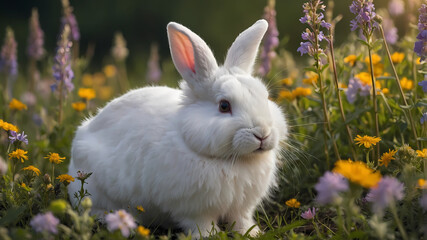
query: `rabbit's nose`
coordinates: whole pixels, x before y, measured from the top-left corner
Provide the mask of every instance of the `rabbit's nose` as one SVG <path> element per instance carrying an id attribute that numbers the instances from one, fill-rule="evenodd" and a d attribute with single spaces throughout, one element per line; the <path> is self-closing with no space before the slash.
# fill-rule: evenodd
<path id="1" fill-rule="evenodd" d="M 269 137 L 269 135 L 265 136 L 262 136 L 262 137 L 256 134 L 253 134 L 255 137 L 256 138 L 260 141 L 261 141 L 261 142 Z"/>

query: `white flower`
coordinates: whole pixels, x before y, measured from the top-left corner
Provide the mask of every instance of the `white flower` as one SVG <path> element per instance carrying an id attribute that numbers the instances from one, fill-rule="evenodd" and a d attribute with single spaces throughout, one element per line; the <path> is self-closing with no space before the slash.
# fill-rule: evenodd
<path id="1" fill-rule="evenodd" d="M 119 229 L 120 229 L 121 233 L 124 237 L 128 237 L 130 233 L 130 229 L 134 229 L 137 226 L 132 216 L 124 210 L 119 210 L 115 212 L 107 214 L 106 218 L 107 226 L 107 227 L 109 231 L 113 231 Z"/>

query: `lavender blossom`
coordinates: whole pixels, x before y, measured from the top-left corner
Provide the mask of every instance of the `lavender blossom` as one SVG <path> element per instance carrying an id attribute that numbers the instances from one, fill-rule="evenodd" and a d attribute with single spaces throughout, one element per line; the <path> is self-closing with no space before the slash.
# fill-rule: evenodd
<path id="1" fill-rule="evenodd" d="M 419 200 L 420 206 L 424 209 L 422 210 L 427 211 L 427 193 L 425 193 Z"/>
<path id="2" fill-rule="evenodd" d="M 425 92 L 427 92 L 427 80 L 424 80 L 420 82 L 417 84 L 423 88 L 421 89 Z"/>
<path id="3" fill-rule="evenodd" d="M 307 220 L 312 219 L 315 217 L 316 213 L 316 209 L 314 207 L 312 208 L 310 210 L 310 208 L 306 211 L 302 213 L 301 212 L 301 217 Z"/>
<path id="4" fill-rule="evenodd" d="M 339 197 L 339 193 L 342 192 L 347 191 L 349 188 L 348 182 L 341 174 L 337 173 L 333 173 L 328 171 L 320 178 L 318 183 L 314 186 L 318 194 L 316 198 L 316 201 L 322 205 L 331 203 Z"/>
<path id="5" fill-rule="evenodd" d="M 279 44 L 279 39 L 278 37 L 279 33 L 277 27 L 276 21 L 275 0 L 269 0 L 269 4 L 264 8 L 264 14 L 263 18 L 267 20 L 268 24 L 268 28 L 263 40 L 263 44 L 261 50 L 260 56 L 261 60 L 261 65 L 258 72 L 261 76 L 265 76 L 270 71 L 271 67 L 271 60 L 277 56 L 274 50 Z"/>
<path id="6" fill-rule="evenodd" d="M 302 39 L 307 42 L 301 42 L 300 47 L 296 50 L 302 54 L 300 55 L 308 54 L 309 56 L 313 56 L 319 60 L 318 53 L 319 54 L 324 53 L 323 49 L 320 47 L 320 43 L 324 40 L 328 40 L 322 31 L 320 31 L 320 26 L 330 31 L 331 24 L 324 21 L 324 14 L 325 6 L 321 0 L 313 0 L 303 4 L 303 11 L 305 15 L 300 19 L 300 23 L 305 23 L 309 25 L 310 29 L 306 29 L 306 31 L 302 33 Z M 317 62 L 321 64 L 318 60 Z"/>
<path id="7" fill-rule="evenodd" d="M 391 18 L 387 17 L 388 18 L 383 18 L 383 20 L 382 24 L 384 29 L 385 37 L 386 41 L 391 44 L 395 44 L 397 41 L 399 37 L 398 35 L 398 31 L 394 24 L 393 20 Z"/>
<path id="8" fill-rule="evenodd" d="M 421 120 L 420 118 L 420 123 L 423 124 L 425 122 L 427 122 L 427 112 L 424 112 L 422 115 Z"/>
<path id="9" fill-rule="evenodd" d="M 106 215 L 105 219 L 107 223 L 107 227 L 110 232 L 113 231 L 120 229 L 121 233 L 124 237 L 128 237 L 130 233 L 130 229 L 133 229 L 137 227 L 133 217 L 128 213 L 124 210 L 119 210 L 112 213 L 110 213 Z"/>
<path id="10" fill-rule="evenodd" d="M 28 144 L 27 134 L 26 136 L 24 132 L 24 130 L 22 133 L 18 133 L 14 131 L 9 131 L 10 134 L 9 139 L 11 144 L 12 144 L 16 141 L 19 141 L 25 143 L 27 146 Z"/>
<path id="11" fill-rule="evenodd" d="M 3 46 L 2 47 L 0 55 L 0 71 L 3 71 L 9 75 L 14 77 L 17 76 L 18 72 L 17 67 L 18 69 L 17 58 L 17 43 L 15 40 L 14 34 L 13 30 L 9 27 L 7 27 L 6 30 L 6 35 Z"/>
<path id="12" fill-rule="evenodd" d="M 70 50 L 72 46 L 72 42 L 70 41 L 68 37 L 70 33 L 70 29 L 68 25 L 65 25 L 60 41 L 58 42 L 58 46 L 56 54 L 54 60 L 53 71 L 53 75 L 56 81 L 51 87 L 52 91 L 58 90 L 58 84 L 64 88 L 69 92 L 73 90 L 74 86 L 71 80 L 74 78 L 74 74 L 71 68 L 71 52 Z M 59 89 L 59 91 L 63 91 L 63 89 Z"/>
<path id="13" fill-rule="evenodd" d="M 404 13 L 405 5 L 403 0 L 391 0 L 388 5 L 388 9 L 391 16 L 398 16 Z"/>
<path id="14" fill-rule="evenodd" d="M 70 36 L 72 41 L 79 41 L 80 37 L 80 33 L 77 21 L 74 14 L 73 13 L 73 8 L 70 6 L 69 1 L 70 0 L 62 0 L 63 10 L 64 10 L 64 14 L 61 20 L 62 26 L 63 29 L 65 25 L 69 25 L 71 31 L 71 35 Z"/>
<path id="15" fill-rule="evenodd" d="M 348 87 L 346 91 L 346 93 L 347 99 L 349 103 L 354 103 L 358 94 L 361 96 L 367 96 L 369 95 L 371 90 L 371 86 L 366 84 L 367 85 L 363 85 L 361 81 L 357 78 L 351 78 L 349 81 Z"/>
<path id="16" fill-rule="evenodd" d="M 44 33 L 40 27 L 38 11 L 35 7 L 32 11 L 32 14 L 29 23 L 29 34 L 27 52 L 28 56 L 33 59 L 36 60 L 40 60 L 43 56 L 45 52 L 45 49 L 43 48 L 44 42 Z"/>
<path id="17" fill-rule="evenodd" d="M 352 32 L 353 31 L 359 28 L 363 30 L 364 32 L 366 29 L 370 32 L 367 34 L 371 35 L 373 30 L 373 29 L 377 27 L 377 24 L 374 19 L 376 15 L 373 0 L 354 0 L 350 6 L 350 12 L 356 15 L 355 19 L 351 20 L 350 24 L 351 28 Z"/>
<path id="18" fill-rule="evenodd" d="M 371 189 L 366 197 L 366 200 L 373 203 L 373 211 L 378 213 L 383 211 L 386 207 L 393 203 L 397 200 L 402 200 L 404 196 L 404 185 L 395 178 L 393 177 L 385 176 L 379 181 L 377 186 Z"/>
<path id="19" fill-rule="evenodd" d="M 58 232 L 57 227 L 60 221 L 50 212 L 48 212 L 44 214 L 39 213 L 34 217 L 33 218 L 30 223 L 31 227 L 37 232 L 49 232 L 55 234 L 59 233 Z"/>
<path id="20" fill-rule="evenodd" d="M 427 6 L 426 4 L 422 4 L 419 10 L 420 15 L 419 16 L 418 27 L 419 33 L 416 38 L 419 40 L 415 42 L 414 48 L 414 52 L 422 59 L 419 60 L 423 61 L 426 58 L 427 54 L 427 46 L 426 48 L 427 42 Z M 424 86 L 423 89 L 424 91 Z"/>
<path id="21" fill-rule="evenodd" d="M 158 82 L 159 82 L 160 78 L 161 78 L 162 74 L 160 67 L 159 61 L 158 46 L 157 44 L 153 44 L 151 47 L 150 51 L 150 55 L 148 63 L 148 70 L 146 76 L 148 82 L 154 84 Z"/>
<path id="22" fill-rule="evenodd" d="M 123 36 L 122 33 L 119 32 L 115 34 L 114 41 L 114 45 L 112 49 L 111 48 L 111 53 L 113 57 L 117 62 L 121 62 L 125 60 L 127 57 L 129 53 L 129 52 L 126 46 L 126 41 Z"/>

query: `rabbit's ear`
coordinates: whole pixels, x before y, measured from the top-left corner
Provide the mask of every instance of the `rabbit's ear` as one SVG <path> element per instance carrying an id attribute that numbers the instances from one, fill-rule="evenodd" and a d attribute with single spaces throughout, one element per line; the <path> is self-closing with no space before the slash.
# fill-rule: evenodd
<path id="1" fill-rule="evenodd" d="M 210 77 L 218 67 L 217 63 L 212 52 L 205 42 L 196 34 L 182 25 L 171 21 L 167 26 L 167 30 L 170 48 L 173 61 L 176 68 L 183 78 L 185 80 L 189 83 L 190 87 L 194 88 L 204 81 L 210 78 Z"/>
<path id="2" fill-rule="evenodd" d="M 226 59 L 224 65 L 227 68 L 238 67 L 250 74 L 252 74 L 253 68 L 257 54 L 259 45 L 268 27 L 267 21 L 262 19 L 258 21 L 239 35 L 234 42 L 228 51 Z"/>

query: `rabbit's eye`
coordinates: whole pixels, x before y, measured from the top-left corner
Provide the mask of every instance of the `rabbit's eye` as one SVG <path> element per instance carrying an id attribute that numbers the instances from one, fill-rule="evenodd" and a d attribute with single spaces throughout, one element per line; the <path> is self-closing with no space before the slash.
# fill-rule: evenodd
<path id="1" fill-rule="evenodd" d="M 222 113 L 231 113 L 231 107 L 230 103 L 226 100 L 221 100 L 219 103 L 219 111 Z"/>

